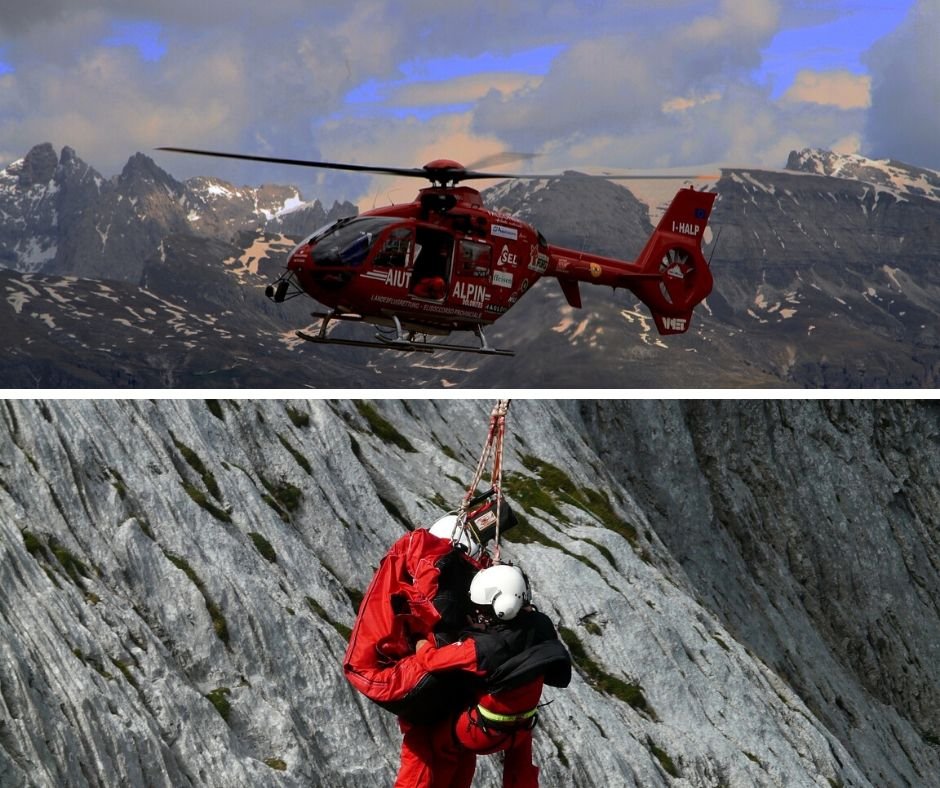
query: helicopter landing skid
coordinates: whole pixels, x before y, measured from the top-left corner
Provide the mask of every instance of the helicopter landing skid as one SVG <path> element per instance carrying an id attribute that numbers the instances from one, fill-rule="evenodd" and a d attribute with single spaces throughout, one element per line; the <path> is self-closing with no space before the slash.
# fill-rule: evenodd
<path id="1" fill-rule="evenodd" d="M 431 353 L 438 351 L 447 351 L 466 352 L 487 355 L 514 356 L 515 351 L 490 347 L 486 340 L 481 326 L 477 326 L 474 332 L 480 341 L 480 347 L 474 347 L 437 342 L 419 341 L 414 338 L 414 333 L 407 337 L 404 333 L 400 322 L 396 315 L 391 317 L 396 330 L 395 336 L 391 337 L 375 334 L 376 340 L 362 340 L 334 338 L 326 334 L 326 327 L 331 319 L 362 321 L 362 316 L 345 313 L 313 313 L 313 316 L 321 318 L 320 332 L 315 335 L 298 330 L 295 334 L 304 340 L 317 343 L 398 350 L 402 352 L 409 352 L 413 351 Z"/>
<path id="2" fill-rule="evenodd" d="M 432 353 L 436 351 L 454 351 L 488 355 L 515 356 L 515 351 L 488 347 L 474 347 L 448 344 L 444 343 L 420 342 L 415 340 L 386 338 L 377 334 L 377 341 L 359 340 L 325 337 L 308 334 L 299 330 L 295 334 L 304 340 L 316 343 L 375 348 L 395 350 L 403 352 L 416 352 Z"/>
<path id="3" fill-rule="evenodd" d="M 316 343 L 387 349 L 391 349 L 403 351 L 415 351 L 432 353 L 435 349 L 424 344 L 403 340 L 399 341 L 393 340 L 372 341 L 324 337 L 308 334 L 299 330 L 295 334 L 304 340 Z"/>
<path id="4" fill-rule="evenodd" d="M 444 343 L 428 342 L 419 342 L 415 340 L 396 340 L 377 335 L 380 342 L 379 346 L 395 349 L 404 350 L 418 349 L 433 352 L 437 350 L 465 352 L 487 355 L 514 356 L 516 352 L 506 349 L 493 348 L 488 346 L 474 347 Z"/>

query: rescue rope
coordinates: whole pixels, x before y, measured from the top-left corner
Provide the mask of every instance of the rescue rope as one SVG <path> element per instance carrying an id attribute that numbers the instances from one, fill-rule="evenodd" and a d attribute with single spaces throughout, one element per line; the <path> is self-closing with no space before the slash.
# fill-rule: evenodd
<path id="1" fill-rule="evenodd" d="M 491 484 L 496 496 L 496 520 L 494 562 L 499 563 L 500 545 L 500 523 L 502 456 L 505 433 L 505 422 L 511 400 L 498 400 L 491 413 L 487 437 L 472 480 L 461 505 L 459 515 L 461 522 L 464 522 L 471 502 L 477 495 L 477 489 L 487 465 L 487 461 L 492 454 Z"/>

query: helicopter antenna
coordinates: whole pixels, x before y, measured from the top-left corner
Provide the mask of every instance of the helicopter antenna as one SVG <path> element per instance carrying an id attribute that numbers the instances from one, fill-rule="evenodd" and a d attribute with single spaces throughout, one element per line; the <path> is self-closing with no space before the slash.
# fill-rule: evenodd
<path id="1" fill-rule="evenodd" d="M 714 244 L 708 258 L 707 265 L 710 269 L 712 259 L 714 255 L 717 250 L 720 237 L 723 227 L 719 227 L 717 232 L 715 236 Z"/>

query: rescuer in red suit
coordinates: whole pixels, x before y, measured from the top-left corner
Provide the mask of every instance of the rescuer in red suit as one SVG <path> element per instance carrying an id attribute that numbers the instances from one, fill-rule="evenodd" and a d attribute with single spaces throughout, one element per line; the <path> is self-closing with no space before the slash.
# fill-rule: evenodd
<path id="1" fill-rule="evenodd" d="M 370 699 L 401 717 L 420 720 L 443 717 L 441 692 L 429 691 L 448 678 L 436 678 L 421 661 L 414 659 L 416 642 L 436 630 L 454 633 L 464 625 L 469 606 L 467 595 L 472 578 L 488 561 L 479 544 L 473 545 L 464 533 L 452 539 L 453 526 L 444 518 L 429 529 L 417 529 L 404 535 L 393 544 L 381 561 L 363 597 L 344 657 L 344 671 L 348 681 Z"/>
<path id="2" fill-rule="evenodd" d="M 466 523 L 453 515 L 441 519 L 429 529 L 417 529 L 399 538 L 384 556 L 362 600 L 344 659 L 344 671 L 348 681 L 367 697 L 398 716 L 403 735 L 401 768 L 396 786 L 431 786 L 431 737 L 440 723 L 473 703 L 475 686 L 472 679 L 480 674 L 475 643 L 469 640 L 416 653 L 416 645 L 438 635 L 443 646 L 469 622 L 472 608 L 469 591 L 474 576 L 491 562 L 483 547 L 497 532 L 492 491 L 472 501 L 470 506 L 484 504 L 467 515 Z M 499 530 L 504 532 L 515 525 L 516 518 L 505 501 L 498 509 Z"/>
<path id="3" fill-rule="evenodd" d="M 470 612 L 469 588 L 474 575 L 490 561 L 482 546 L 490 536 L 487 530 L 473 532 L 480 540 L 472 540 L 467 531 L 460 527 L 456 516 L 450 515 L 436 522 L 430 529 L 417 529 L 402 536 L 387 550 L 363 598 L 344 659 L 344 671 L 349 682 L 367 697 L 397 715 L 403 735 L 401 772 L 397 786 L 430 785 L 430 773 L 421 777 L 429 760 L 430 740 L 434 727 L 472 697 L 472 689 L 462 672 L 476 672 L 476 654 L 472 643 L 415 654 L 415 643 L 433 636 L 434 631 L 453 633 L 464 627 Z M 508 506 L 504 505 L 503 528 L 515 523 Z"/>
<path id="4" fill-rule="evenodd" d="M 470 788 L 478 755 L 504 751 L 503 788 L 533 788 L 538 785 L 539 769 L 532 762 L 532 732 L 537 719 L 537 709 L 544 684 L 565 688 L 571 679 L 571 660 L 550 619 L 530 605 L 529 583 L 521 569 L 510 565 L 496 565 L 480 571 L 471 582 L 470 598 L 474 608 L 472 625 L 463 630 L 454 644 L 437 646 L 433 643 L 418 643 L 418 655 L 430 661 L 448 654 L 442 662 L 464 660 L 462 680 L 476 687 L 476 698 L 457 715 L 436 726 L 423 751 L 416 751 L 407 765 L 403 762 L 397 785 Z"/>
<path id="5" fill-rule="evenodd" d="M 429 788 L 432 784 L 433 743 L 432 738 L 441 720 L 451 713 L 454 706 L 471 697 L 471 685 L 466 674 L 478 672 L 475 646 L 470 640 L 437 649 L 422 649 L 406 660 L 411 661 L 430 676 L 424 680 L 430 685 L 420 696 L 427 699 L 418 711 L 399 716 L 399 726 L 403 735 L 400 767 L 394 788 Z M 468 590 L 473 578 L 490 558 L 467 539 L 461 538 L 452 549 L 434 562 L 438 570 L 436 595 L 433 604 L 441 616 L 433 630 L 452 633 L 463 625 L 469 613 Z M 442 540 L 450 540 L 454 527 L 449 518 L 443 518 L 431 527 L 430 532 Z M 418 644 L 427 644 L 427 638 L 434 638 L 433 632 L 418 633 Z"/>

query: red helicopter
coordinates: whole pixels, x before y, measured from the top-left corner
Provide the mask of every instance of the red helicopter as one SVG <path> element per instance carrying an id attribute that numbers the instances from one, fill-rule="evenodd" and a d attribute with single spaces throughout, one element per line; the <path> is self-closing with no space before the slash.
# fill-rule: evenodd
<path id="1" fill-rule="evenodd" d="M 520 220 L 485 209 L 479 191 L 459 183 L 483 179 L 541 179 L 559 176 L 480 172 L 448 159 L 434 160 L 420 168 L 402 168 L 300 160 L 164 146 L 158 150 L 242 160 L 428 179 L 432 185 L 420 190 L 414 202 L 380 208 L 334 222 L 304 238 L 290 253 L 285 272 L 265 290 L 268 297 L 278 303 L 305 293 L 331 310 L 312 314 L 321 321 L 317 333 L 296 332 L 301 338 L 314 342 L 413 351 L 449 350 L 511 356 L 513 351 L 490 347 L 483 330 L 504 314 L 542 277 L 556 277 L 570 306 L 581 308 L 579 282 L 627 288 L 648 306 L 661 335 L 687 332 L 693 308 L 710 293 L 714 281 L 700 245 L 716 195 L 689 187 L 678 192 L 635 262 L 629 262 L 549 244 L 539 231 Z M 376 341 L 334 338 L 327 331 L 332 320 L 364 322 L 378 326 Z M 429 336 L 445 337 L 456 331 L 472 331 L 480 342 L 476 347 L 429 340 Z M 684 176 L 599 176 L 625 179 L 680 178 Z"/>

